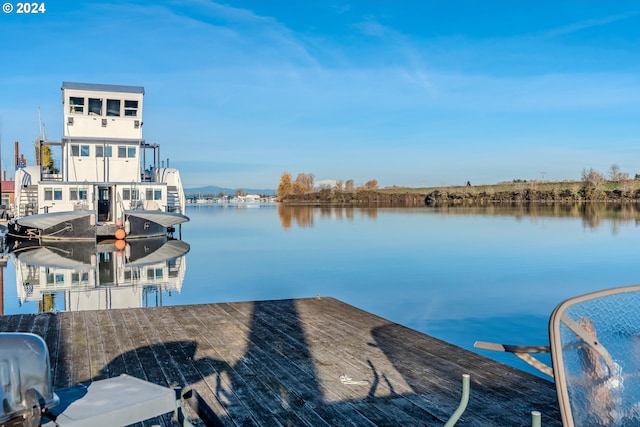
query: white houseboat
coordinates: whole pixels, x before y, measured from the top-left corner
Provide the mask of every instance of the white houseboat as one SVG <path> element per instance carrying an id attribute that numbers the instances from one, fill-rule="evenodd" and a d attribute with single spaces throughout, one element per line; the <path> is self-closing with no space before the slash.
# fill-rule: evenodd
<path id="1" fill-rule="evenodd" d="M 51 240 L 98 240 L 104 238 L 132 239 L 167 235 L 173 233 L 176 225 L 189 221 L 184 214 L 186 203 L 179 172 L 175 169 L 161 165 L 159 145 L 147 143 L 142 137 L 144 87 L 62 82 L 62 98 L 64 110 L 63 136 L 60 141 L 41 141 L 41 146 L 49 146 L 54 157 L 59 148 L 61 163 L 59 170 L 52 171 L 42 166 L 21 166 L 16 169 L 14 218 L 9 222 L 9 238 Z"/>

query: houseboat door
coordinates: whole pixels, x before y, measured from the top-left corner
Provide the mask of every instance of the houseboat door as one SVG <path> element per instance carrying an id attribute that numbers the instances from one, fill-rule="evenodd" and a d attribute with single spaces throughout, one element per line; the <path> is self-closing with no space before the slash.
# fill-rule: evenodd
<path id="1" fill-rule="evenodd" d="M 111 212 L 112 204 L 111 202 L 113 198 L 112 187 L 108 186 L 98 186 L 98 221 L 101 222 L 110 221 L 112 217 Z"/>

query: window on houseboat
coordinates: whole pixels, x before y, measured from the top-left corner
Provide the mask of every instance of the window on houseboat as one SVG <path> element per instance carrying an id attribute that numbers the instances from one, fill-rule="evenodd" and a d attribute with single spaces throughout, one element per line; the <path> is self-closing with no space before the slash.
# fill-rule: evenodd
<path id="1" fill-rule="evenodd" d="M 90 146 L 88 145 L 81 145 L 80 148 L 80 156 L 83 157 L 89 157 L 90 153 Z"/>
<path id="2" fill-rule="evenodd" d="M 75 284 L 79 283 L 79 273 L 75 272 L 71 274 L 71 282 Z"/>
<path id="3" fill-rule="evenodd" d="M 108 145 L 98 145 L 95 147 L 96 151 L 96 157 L 111 157 L 112 155 L 112 147 Z"/>
<path id="4" fill-rule="evenodd" d="M 49 187 L 45 187 L 44 190 L 44 200 L 53 200 L 53 189 Z"/>
<path id="5" fill-rule="evenodd" d="M 135 147 L 118 146 L 118 158 L 135 158 L 136 154 L 136 147 Z"/>
<path id="6" fill-rule="evenodd" d="M 121 100 L 107 99 L 107 116 L 120 116 L 120 106 Z"/>
<path id="7" fill-rule="evenodd" d="M 47 285 L 53 285 L 54 283 L 54 275 L 50 270 L 48 267 L 46 270 L 46 281 Z"/>
<path id="8" fill-rule="evenodd" d="M 102 99 L 94 98 L 89 98 L 88 105 L 88 111 L 89 115 L 96 115 L 101 116 L 102 114 Z"/>
<path id="9" fill-rule="evenodd" d="M 84 98 L 80 97 L 70 97 L 69 102 L 70 109 L 69 112 L 71 113 L 82 114 L 84 111 L 84 105 L 85 101 Z"/>
<path id="10" fill-rule="evenodd" d="M 79 146 L 80 145 L 71 145 L 71 156 L 79 156 L 80 151 Z"/>
<path id="11" fill-rule="evenodd" d="M 69 199 L 72 200 L 87 200 L 87 195 L 88 191 L 84 188 L 72 187 L 69 191 Z"/>
<path id="12" fill-rule="evenodd" d="M 132 189 L 131 192 L 131 199 L 134 200 L 138 200 L 140 199 L 139 194 L 139 190 L 135 189 Z"/>
<path id="13" fill-rule="evenodd" d="M 81 282 L 85 283 L 89 281 L 89 276 L 88 272 L 83 272 L 81 278 Z"/>
<path id="14" fill-rule="evenodd" d="M 96 157 L 111 157 L 111 146 L 109 145 L 96 145 Z"/>
<path id="15" fill-rule="evenodd" d="M 123 189 L 122 192 L 123 190 L 122 196 L 123 200 L 138 200 L 138 190 L 134 189 Z"/>
<path id="16" fill-rule="evenodd" d="M 62 188 L 54 188 L 53 193 L 53 199 L 56 200 L 62 200 Z"/>
<path id="17" fill-rule="evenodd" d="M 146 190 L 146 199 L 149 200 L 161 200 L 162 198 L 162 190 L 160 189 L 155 189 L 151 188 Z"/>
<path id="18" fill-rule="evenodd" d="M 124 103 L 124 115 L 130 117 L 136 117 L 137 115 L 138 105 L 138 101 L 136 100 L 125 100 Z"/>

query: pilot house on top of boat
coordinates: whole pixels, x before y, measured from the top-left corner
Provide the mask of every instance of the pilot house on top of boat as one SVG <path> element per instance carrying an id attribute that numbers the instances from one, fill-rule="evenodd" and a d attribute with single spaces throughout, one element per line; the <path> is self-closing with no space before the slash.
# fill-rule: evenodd
<path id="1" fill-rule="evenodd" d="M 143 87 L 63 82 L 62 87 L 63 113 L 63 136 L 60 141 L 41 141 L 40 146 L 50 146 L 54 157 L 60 149 L 61 160 L 60 169 L 52 170 L 39 165 L 18 167 L 15 176 L 16 183 L 14 216 L 9 225 L 9 237 L 19 239 L 64 240 L 93 240 L 105 238 L 140 238 L 172 234 L 176 225 L 189 221 L 184 214 L 186 203 L 179 173 L 175 168 L 160 166 L 159 145 L 146 143 L 142 136 Z"/>

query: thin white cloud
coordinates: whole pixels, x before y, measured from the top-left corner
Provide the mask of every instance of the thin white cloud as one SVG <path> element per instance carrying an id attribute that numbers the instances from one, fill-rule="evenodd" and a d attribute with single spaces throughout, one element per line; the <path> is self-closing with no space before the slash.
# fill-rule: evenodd
<path id="1" fill-rule="evenodd" d="M 381 56 L 387 61 L 392 58 L 390 65 L 382 64 L 372 64 L 377 68 L 390 68 L 403 70 L 398 75 L 416 89 L 431 92 L 436 90 L 430 77 L 432 72 L 425 64 L 425 57 L 424 48 L 420 48 L 418 43 L 403 33 L 391 27 L 383 25 L 374 16 L 369 16 L 364 20 L 354 25 L 363 35 L 379 40 L 382 52 Z"/>
<path id="2" fill-rule="evenodd" d="M 351 5 L 347 3 L 337 3 L 330 6 L 333 9 L 340 15 L 343 14 L 350 12 L 352 9 Z"/>
<path id="3" fill-rule="evenodd" d="M 364 21 L 354 24 L 354 27 L 358 29 L 363 34 L 367 36 L 378 37 L 392 37 L 397 38 L 397 33 L 390 28 L 383 25 L 374 18 L 370 16 L 371 17 L 366 17 Z"/>
<path id="4" fill-rule="evenodd" d="M 619 21 L 626 20 L 638 15 L 640 12 L 629 12 L 631 13 L 603 17 L 598 19 L 594 19 L 578 22 L 565 26 L 548 30 L 540 34 L 542 37 L 553 38 L 578 32 L 595 27 L 607 25 Z"/>
<path id="5" fill-rule="evenodd" d="M 307 64 L 315 64 L 315 59 L 308 51 L 305 45 L 296 34 L 275 18 L 270 16 L 261 16 L 248 9 L 239 8 L 207 0 L 192 0 L 185 3 L 198 6 L 197 12 L 193 13 L 192 19 L 196 19 L 206 24 L 211 25 L 207 20 L 211 18 L 222 21 L 228 26 L 236 30 L 236 36 L 240 43 L 253 53 L 257 51 L 268 52 L 265 56 L 280 60 L 284 58 L 297 62 L 301 61 Z"/>

